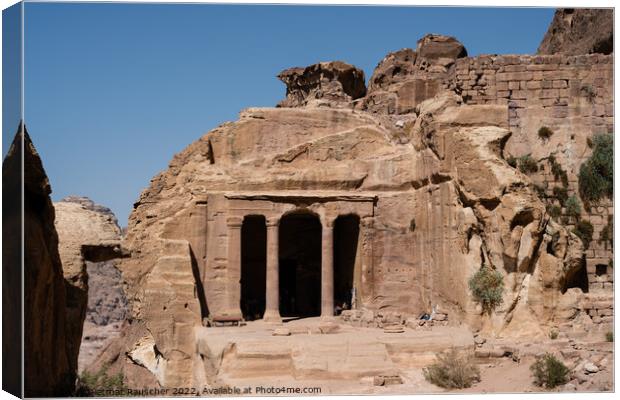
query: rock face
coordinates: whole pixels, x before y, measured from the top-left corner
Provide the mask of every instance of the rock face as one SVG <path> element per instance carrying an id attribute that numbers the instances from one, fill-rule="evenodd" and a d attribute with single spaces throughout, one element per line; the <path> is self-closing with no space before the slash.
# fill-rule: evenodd
<path id="1" fill-rule="evenodd" d="M 3 162 L 2 172 L 3 176 L 2 185 L 2 227 L 3 231 L 2 248 L 2 316 L 3 320 L 2 333 L 2 390 L 7 391 L 17 397 L 23 396 L 22 383 L 22 367 L 23 357 L 20 345 L 23 333 L 22 326 L 22 309 L 23 303 L 22 280 L 22 218 L 22 200 L 21 167 L 22 163 L 21 152 L 22 147 L 21 138 L 22 124 L 20 123 L 16 137 Z"/>
<path id="2" fill-rule="evenodd" d="M 363 110 L 383 114 L 413 114 L 416 106 L 425 100 L 432 98 L 440 92 L 441 80 L 445 78 L 457 59 L 467 56 L 466 48 L 453 37 L 429 34 L 418 41 L 416 50 L 404 49 L 389 54 L 379 63 L 370 79 L 368 94 L 358 107 Z"/>
<path id="3" fill-rule="evenodd" d="M 316 106 L 323 104 L 330 106 L 339 105 L 345 106 L 353 100 L 363 97 L 366 93 L 365 80 L 363 71 L 349 64 L 339 61 L 314 64 L 305 68 L 292 68 L 282 71 L 277 77 L 287 85 L 286 99 L 279 103 L 278 107 L 298 107 L 312 104 Z"/>
<path id="4" fill-rule="evenodd" d="M 97 321 L 95 325 L 107 325 L 110 319 L 105 307 L 119 309 L 111 311 L 118 317 L 111 317 L 117 324 L 117 331 L 122 319 L 118 315 L 124 313 L 124 296 L 122 295 L 121 282 L 113 263 L 106 263 L 106 261 L 124 256 L 120 245 L 121 239 L 121 232 L 115 217 L 108 208 L 95 204 L 88 198 L 71 196 L 54 204 L 56 215 L 55 224 L 59 239 L 59 251 L 63 267 L 64 276 L 68 284 L 67 288 L 68 344 L 75 356 L 71 360 L 72 367 L 78 371 L 78 353 L 80 353 L 80 371 L 84 364 L 92 360 L 94 351 L 83 346 L 81 351 L 83 325 L 87 314 L 87 304 L 94 306 L 89 311 L 89 322 Z M 89 324 L 88 341 L 96 338 L 99 343 L 108 335 L 113 333 L 114 329 L 106 328 L 99 329 L 100 333 Z M 104 314 L 95 316 L 99 310 Z M 116 275 L 116 281 L 110 277 Z M 112 304 L 105 303 L 112 300 Z M 105 271 L 106 267 L 112 270 Z M 89 286 L 89 276 L 91 281 Z M 91 271 L 94 275 L 90 276 Z"/>
<path id="5" fill-rule="evenodd" d="M 543 338 L 551 326 L 575 323 L 576 315 L 587 315 L 574 281 L 585 272 L 583 245 L 570 229 L 551 218 L 535 186 L 539 175 L 528 175 L 508 163 L 508 155 L 535 154 L 537 161 L 555 151 L 535 141 L 534 118 L 560 126 L 566 117 L 555 116 L 559 107 L 571 116 L 570 123 L 594 134 L 599 124 L 589 125 L 591 111 L 603 104 L 604 114 L 610 97 L 604 89 L 611 79 L 611 58 L 607 56 L 562 57 L 558 56 L 484 56 L 467 59 L 465 47 L 454 38 L 429 34 L 419 41 L 416 50 L 404 49 L 388 55 L 377 65 L 365 97 L 361 83 L 354 84 L 359 69 L 339 62 L 286 70 L 279 76 L 287 85 L 287 98 L 276 108 L 252 108 L 242 111 L 237 122 L 226 123 L 209 132 L 174 157 L 168 169 L 156 176 L 139 198 L 130 217 L 125 244 L 133 254 L 121 264 L 131 308 L 131 321 L 122 340 L 105 357 L 128 361 L 114 365 L 136 382 L 148 375 L 163 387 L 209 384 L 214 367 L 208 353 L 196 354 L 197 329 L 206 317 L 220 321 L 236 321 L 243 317 L 278 321 L 281 313 L 330 316 L 340 304 L 389 320 L 408 320 L 421 314 L 450 315 L 450 323 L 462 323 L 489 336 Z M 470 294 L 467 281 L 483 264 L 500 272 L 505 282 L 502 304 L 486 315 Z M 600 100 L 587 108 L 573 106 L 569 89 L 593 82 Z M 574 165 L 569 175 L 571 188 L 583 153 L 576 145 L 562 155 L 561 165 Z"/>
<path id="6" fill-rule="evenodd" d="M 555 54 L 576 55 L 598 53 L 610 55 L 613 51 L 613 9 L 573 9 L 567 8 L 556 10 L 553 20 L 543 40 L 538 49 L 538 54 Z"/>
<path id="7" fill-rule="evenodd" d="M 21 179 L 21 154 L 23 140 L 24 192 L 24 376 L 24 392 L 26 397 L 67 396 L 73 392 L 76 375 L 71 360 L 77 357 L 77 350 L 68 345 L 69 332 L 67 320 L 66 283 L 64 279 L 58 248 L 58 237 L 54 225 L 55 212 L 50 197 L 51 189 L 40 158 L 24 127 L 23 135 L 20 129 L 3 163 L 3 180 L 17 182 Z"/>

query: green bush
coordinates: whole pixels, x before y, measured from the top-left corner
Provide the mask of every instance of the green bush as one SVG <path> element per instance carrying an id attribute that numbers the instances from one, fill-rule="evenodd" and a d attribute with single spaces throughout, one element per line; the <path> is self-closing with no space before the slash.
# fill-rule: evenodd
<path id="1" fill-rule="evenodd" d="M 538 171 L 538 167 L 536 162 L 529 154 L 523 156 L 518 159 L 518 164 L 519 170 L 523 173 L 527 174 L 536 172 Z"/>
<path id="2" fill-rule="evenodd" d="M 593 226 L 589 221 L 585 220 L 580 220 L 576 225 L 573 231 L 582 241 L 585 249 L 588 249 L 591 241 L 592 241 L 593 231 Z"/>
<path id="3" fill-rule="evenodd" d="M 573 195 L 568 198 L 565 202 L 566 212 L 567 215 L 576 219 L 578 219 L 581 213 L 581 207 L 578 199 Z"/>
<path id="4" fill-rule="evenodd" d="M 610 134 L 601 134 L 593 137 L 593 152 L 589 159 L 581 165 L 579 173 L 579 191 L 581 198 L 585 201 L 597 201 L 604 197 L 613 198 L 613 136 Z"/>
<path id="5" fill-rule="evenodd" d="M 607 224 L 605 225 L 601 231 L 600 236 L 599 242 L 609 244 L 612 249 L 613 247 L 613 215 L 609 215 L 608 218 Z"/>
<path id="6" fill-rule="evenodd" d="M 543 127 L 539 128 L 538 133 L 539 138 L 544 139 L 542 140 L 547 140 L 552 136 L 554 132 L 549 128 L 545 126 L 541 126 Z"/>
<path id="7" fill-rule="evenodd" d="M 116 393 L 126 394 L 127 388 L 124 384 L 124 379 L 122 373 L 112 375 L 108 375 L 108 367 L 107 366 L 92 374 L 86 371 L 79 377 L 76 391 L 76 395 L 80 397 L 85 397 L 102 396 L 107 397 L 116 396 Z"/>
<path id="8" fill-rule="evenodd" d="M 469 280 L 468 284 L 473 296 L 474 300 L 482 306 L 484 312 L 490 313 L 495 308 L 502 303 L 503 291 L 504 288 L 503 277 L 499 271 L 492 269 L 485 265 L 483 265 Z"/>
<path id="9" fill-rule="evenodd" d="M 610 331 L 606 333 L 606 341 L 609 342 L 613 342 L 614 340 L 614 335 L 612 331 Z"/>
<path id="10" fill-rule="evenodd" d="M 452 389 L 468 388 L 475 382 L 480 382 L 480 372 L 470 356 L 460 354 L 456 349 L 453 348 L 445 353 L 437 355 L 437 361 L 423 369 L 423 373 L 426 380 L 440 387 Z"/>
<path id="11" fill-rule="evenodd" d="M 534 382 L 537 386 L 549 388 L 550 389 L 568 382 L 569 378 L 569 368 L 567 367 L 553 355 L 547 352 L 546 354 L 538 358 L 530 367 L 534 377 Z"/>
<path id="12" fill-rule="evenodd" d="M 567 189 L 563 187 L 555 186 L 553 189 L 553 194 L 555 198 L 559 201 L 562 206 L 565 206 L 568 198 L 568 193 Z"/>
<path id="13" fill-rule="evenodd" d="M 507 162 L 511 167 L 516 168 L 517 166 L 517 159 L 513 156 L 509 156 L 506 160 Z"/>
<path id="14" fill-rule="evenodd" d="M 550 339 L 554 340 L 558 338 L 559 334 L 560 333 L 556 330 L 551 330 L 549 334 Z"/>
<path id="15" fill-rule="evenodd" d="M 591 85 L 583 85 L 580 90 L 583 94 L 586 99 L 591 103 L 593 102 L 595 97 L 596 97 L 596 93 L 594 89 Z"/>
<path id="16" fill-rule="evenodd" d="M 556 181 L 560 180 L 564 188 L 568 188 L 568 177 L 566 172 L 556 160 L 553 154 L 548 157 L 549 163 L 551 167 L 551 171 Z"/>
<path id="17" fill-rule="evenodd" d="M 566 171 L 562 170 L 560 177 L 562 184 L 564 188 L 568 188 L 569 185 L 568 178 Z"/>
<path id="18" fill-rule="evenodd" d="M 539 185 L 533 185 L 533 188 L 534 190 L 537 194 L 540 199 L 543 199 L 547 197 L 545 188 Z"/>
<path id="19" fill-rule="evenodd" d="M 561 215 L 561 207 L 557 205 L 552 205 L 554 206 L 549 206 L 547 210 L 548 214 L 555 220 L 557 220 Z"/>

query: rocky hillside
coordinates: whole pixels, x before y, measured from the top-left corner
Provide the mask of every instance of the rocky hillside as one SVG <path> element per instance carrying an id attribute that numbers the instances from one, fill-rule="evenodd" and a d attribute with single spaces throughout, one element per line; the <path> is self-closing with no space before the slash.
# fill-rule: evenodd
<path id="1" fill-rule="evenodd" d="M 509 338 L 545 338 L 554 325 L 579 330 L 601 322 L 606 330 L 610 321 L 590 319 L 576 277 L 584 273 L 582 240 L 565 224 L 551 217 L 529 171 L 511 163 L 509 157 L 536 145 L 525 122 L 530 114 L 539 118 L 555 118 L 556 108 L 572 113 L 572 101 L 582 101 L 565 91 L 566 104 L 546 103 L 545 96 L 563 91 L 582 70 L 596 69 L 598 76 L 583 75 L 581 83 L 608 79 L 609 56 L 565 60 L 558 56 L 485 56 L 468 58 L 465 47 L 454 38 L 435 34 L 423 37 L 414 49 L 404 49 L 387 55 L 373 72 L 368 90 L 363 90 L 363 72 L 344 62 L 328 62 L 284 70 L 279 76 L 287 86 L 286 99 L 276 108 L 252 108 L 244 110 L 237 121 L 225 123 L 197 140 L 173 158 L 168 169 L 156 176 L 137 202 L 129 220 L 126 244 L 133 254 L 120 265 L 127 283 L 133 322 L 108 360 L 127 358 L 114 364 L 131 380 L 138 380 L 133 371 L 148 372 L 162 386 L 205 384 L 209 378 L 202 375 L 210 362 L 197 356 L 194 330 L 206 313 L 225 313 L 230 306 L 229 289 L 240 282 L 232 272 L 222 273 L 228 267 L 227 216 L 247 192 L 264 194 L 261 200 L 278 193 L 293 202 L 304 193 L 328 198 L 337 194 L 377 196 L 372 220 L 361 220 L 361 254 L 372 253 L 371 269 L 361 271 L 359 307 L 374 315 L 415 315 L 438 307 L 452 319 L 484 334 Z M 467 280 L 484 267 L 497 271 L 505 283 L 502 302 L 491 313 L 473 299 Z M 603 88 L 598 95 L 604 111 L 610 100 Z M 592 121 L 578 113 L 570 122 Z M 578 107 L 583 114 L 595 108 Z M 218 242 L 209 242 L 210 234 L 218 237 Z M 309 200 L 303 207 L 318 207 Z M 578 163 L 570 158 L 562 163 Z"/>
<path id="2" fill-rule="evenodd" d="M 543 40 L 538 49 L 538 54 L 554 54 L 575 55 L 590 54 L 594 53 L 609 54 L 613 52 L 613 9 L 580 9 L 564 8 L 556 11 L 552 22 Z"/>

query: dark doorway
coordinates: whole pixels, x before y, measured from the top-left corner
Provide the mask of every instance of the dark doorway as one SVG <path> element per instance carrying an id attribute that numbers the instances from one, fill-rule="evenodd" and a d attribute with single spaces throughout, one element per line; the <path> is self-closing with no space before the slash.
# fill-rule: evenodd
<path id="1" fill-rule="evenodd" d="M 607 274 L 607 265 L 603 264 L 596 264 L 595 269 L 595 275 L 598 276 L 602 276 Z"/>
<path id="2" fill-rule="evenodd" d="M 264 216 L 246 216 L 243 221 L 242 230 L 241 271 L 241 302 L 240 306 L 245 320 L 253 320 L 262 318 L 265 310 L 266 276 L 266 222 Z"/>
<path id="3" fill-rule="evenodd" d="M 586 294 L 589 290 L 589 286 L 585 255 L 582 257 L 581 264 L 578 270 L 573 273 L 567 277 L 564 289 L 561 293 L 565 293 L 567 289 L 572 288 L 580 288 Z"/>
<path id="4" fill-rule="evenodd" d="M 334 303 L 337 309 L 350 309 L 352 305 L 352 296 L 354 284 L 354 275 L 358 245 L 359 229 L 359 217 L 355 215 L 345 215 L 337 218 L 334 227 Z"/>
<path id="5" fill-rule="evenodd" d="M 280 222 L 279 231 L 279 278 L 280 312 L 282 317 L 307 317 L 320 315 L 321 301 L 321 257 L 322 227 L 318 217 L 309 213 L 296 213 L 284 216 Z"/>

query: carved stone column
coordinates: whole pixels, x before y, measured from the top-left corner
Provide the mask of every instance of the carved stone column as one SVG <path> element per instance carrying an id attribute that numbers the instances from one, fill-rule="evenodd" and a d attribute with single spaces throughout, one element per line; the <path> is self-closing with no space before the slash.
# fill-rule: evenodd
<path id="1" fill-rule="evenodd" d="M 242 313 L 240 308 L 241 292 L 240 280 L 241 276 L 241 232 L 243 219 L 239 217 L 230 217 L 226 219 L 228 242 L 227 267 L 227 281 L 228 299 L 227 316 L 241 317 Z"/>
<path id="2" fill-rule="evenodd" d="M 334 220 L 325 218 L 322 225 L 322 251 L 321 286 L 321 317 L 325 319 L 333 318 L 334 312 L 334 281 L 333 258 L 334 251 L 333 244 L 333 234 Z"/>
<path id="3" fill-rule="evenodd" d="M 271 217 L 266 220 L 267 230 L 267 254 L 266 277 L 266 293 L 265 312 L 263 318 L 264 322 L 274 323 L 278 323 L 282 322 L 279 310 L 279 227 L 280 217 Z"/>
<path id="4" fill-rule="evenodd" d="M 358 303 L 358 307 L 368 307 L 368 306 L 372 300 L 373 292 L 373 284 L 374 280 L 373 275 L 373 249 L 374 227 L 374 218 L 370 217 L 365 217 L 361 219 L 360 228 L 361 262 L 361 272 L 360 293 L 357 295 L 362 304 Z"/>

